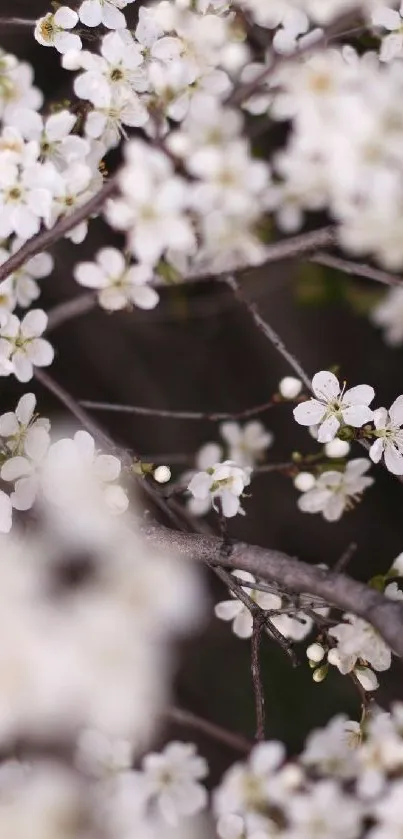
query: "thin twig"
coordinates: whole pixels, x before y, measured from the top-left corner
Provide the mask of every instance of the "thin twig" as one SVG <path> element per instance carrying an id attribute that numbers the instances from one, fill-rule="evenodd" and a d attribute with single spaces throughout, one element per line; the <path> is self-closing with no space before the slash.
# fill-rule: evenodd
<path id="1" fill-rule="evenodd" d="M 308 54 L 325 48 L 329 40 L 337 37 L 339 32 L 342 34 L 344 29 L 356 20 L 356 13 L 349 12 L 341 15 L 328 29 L 324 30 L 321 36 L 314 41 L 308 41 L 302 45 L 297 45 L 296 49 L 292 52 L 287 54 L 274 54 L 272 62 L 266 66 L 253 80 L 242 85 L 233 91 L 228 98 L 226 104 L 233 106 L 240 105 L 249 99 L 269 78 L 281 65 L 297 60 Z"/>
<path id="2" fill-rule="evenodd" d="M 136 414 L 142 416 L 152 416 L 177 420 L 192 420 L 216 422 L 226 420 L 234 420 L 241 419 L 265 412 L 276 405 L 282 403 L 271 400 L 254 407 L 237 412 L 210 412 L 179 410 L 160 409 L 141 406 L 134 406 L 88 400 L 80 400 L 82 406 L 91 410 L 132 414 Z"/>
<path id="3" fill-rule="evenodd" d="M 96 295 L 92 292 L 83 294 L 54 306 L 48 313 L 47 333 L 60 326 L 67 321 L 87 313 L 95 308 L 97 304 Z"/>
<path id="4" fill-rule="evenodd" d="M 244 295 L 242 288 L 237 279 L 232 275 L 227 277 L 227 283 L 240 301 L 247 309 L 259 329 L 289 364 L 308 389 L 311 390 L 311 381 L 298 360 L 286 347 L 280 337 L 270 325 L 263 319 L 259 313 L 256 305 L 248 300 Z"/>
<path id="5" fill-rule="evenodd" d="M 20 18 L 0 18 L 0 30 L 4 28 L 23 27 L 30 27 L 34 29 L 36 24 L 36 20 L 32 20 Z"/>
<path id="6" fill-rule="evenodd" d="M 225 570 L 221 566 L 211 563 L 209 563 L 213 571 L 224 583 L 235 598 L 239 599 L 251 614 L 252 617 L 257 616 L 262 620 L 264 631 L 276 641 L 290 659 L 295 668 L 298 664 L 298 659 L 293 648 L 291 643 L 287 640 L 272 622 L 269 615 L 252 599 L 248 593 L 244 591 L 242 581 L 237 582 L 237 577 Z M 221 551 L 223 554 L 223 543 L 221 539 Z M 229 552 L 224 547 L 224 554 Z"/>
<path id="7" fill-rule="evenodd" d="M 357 550 L 357 543 L 351 542 L 339 558 L 333 567 L 332 571 L 341 573 L 346 569 Z"/>
<path id="8" fill-rule="evenodd" d="M 251 642 L 251 670 L 255 701 L 256 727 L 255 739 L 259 742 L 265 740 L 265 701 L 261 673 L 260 656 L 261 637 L 264 623 L 260 615 L 255 614 L 253 617 L 253 626 Z"/>
<path id="9" fill-rule="evenodd" d="M 196 730 L 235 751 L 247 754 L 252 750 L 253 744 L 241 735 L 234 733 L 191 712 L 175 707 L 170 707 L 164 711 L 164 717 L 173 723 Z"/>
<path id="10" fill-rule="evenodd" d="M 91 216 L 98 213 L 108 198 L 113 194 L 117 187 L 117 175 L 108 179 L 101 189 L 87 201 L 76 209 L 71 214 L 62 216 L 59 220 L 51 229 L 42 231 L 26 241 L 22 247 L 9 257 L 0 267 L 0 282 L 25 264 L 27 260 L 39 253 L 49 248 L 65 235 Z"/>
<path id="11" fill-rule="evenodd" d="M 338 270 L 347 274 L 373 280 L 388 286 L 403 286 L 403 278 L 395 274 L 374 267 L 366 264 L 356 262 L 321 252 L 320 252 L 309 257 L 309 261 L 315 263 Z"/>

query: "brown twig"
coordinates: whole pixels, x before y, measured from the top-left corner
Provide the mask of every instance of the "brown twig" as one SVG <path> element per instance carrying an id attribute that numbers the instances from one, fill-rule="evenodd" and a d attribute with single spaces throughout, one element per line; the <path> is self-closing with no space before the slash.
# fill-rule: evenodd
<path id="1" fill-rule="evenodd" d="M 47 333 L 57 328 L 67 321 L 87 313 L 96 307 L 97 301 L 95 293 L 89 293 L 83 294 L 54 306 L 48 313 Z"/>
<path id="2" fill-rule="evenodd" d="M 152 416 L 177 420 L 189 420 L 208 421 L 215 422 L 227 420 L 236 420 L 246 418 L 265 412 L 276 405 L 282 403 L 271 400 L 257 406 L 237 412 L 210 412 L 179 410 L 171 410 L 118 404 L 88 400 L 80 400 L 82 406 L 91 410 L 122 413 L 134 414 L 142 416 Z"/>
<path id="3" fill-rule="evenodd" d="M 257 614 L 253 614 L 253 628 L 251 642 L 251 670 L 255 701 L 256 729 L 255 739 L 262 742 L 265 738 L 265 700 L 261 674 L 260 655 L 261 638 L 264 625 L 263 618 Z"/>
<path id="4" fill-rule="evenodd" d="M 315 263 L 346 273 L 350 275 L 372 280 L 388 286 L 403 286 L 403 278 L 395 274 L 374 267 L 363 263 L 359 263 L 322 252 L 320 252 L 309 257 L 309 261 Z"/>
<path id="5" fill-rule="evenodd" d="M 275 331 L 260 315 L 256 305 L 248 300 L 244 295 L 242 287 L 235 277 L 232 275 L 227 277 L 227 283 L 242 304 L 243 304 L 250 314 L 258 328 L 287 362 L 309 390 L 311 391 L 311 381 L 298 360 L 286 347 L 279 335 Z"/>
<path id="6" fill-rule="evenodd" d="M 329 39 L 333 39 L 343 34 L 343 28 L 348 27 L 356 20 L 356 13 L 349 12 L 341 15 L 332 25 L 328 27 L 318 39 L 312 42 L 308 41 L 301 46 L 297 46 L 296 50 L 291 53 L 285 54 L 281 54 L 277 53 L 272 56 L 272 62 L 263 68 L 261 72 L 253 80 L 242 85 L 233 91 L 227 99 L 227 104 L 233 106 L 240 105 L 249 99 L 268 79 L 278 68 L 281 65 L 297 60 L 303 56 L 326 47 Z"/>
<path id="7" fill-rule="evenodd" d="M 0 266 L 0 282 L 25 264 L 27 260 L 39 253 L 49 248 L 65 235 L 91 216 L 98 213 L 108 198 L 113 194 L 117 187 L 117 176 L 110 177 L 100 190 L 87 201 L 71 213 L 60 218 L 58 222 L 50 229 L 41 231 L 26 242 Z"/>
<path id="8" fill-rule="evenodd" d="M 218 537 L 205 534 L 180 533 L 152 523 L 145 523 L 142 529 L 143 535 L 150 543 L 163 550 L 172 550 L 184 558 L 192 562 L 202 562 L 233 570 L 242 569 L 270 583 L 276 583 L 283 590 L 293 593 L 310 595 L 321 598 L 327 603 L 346 612 L 351 612 L 367 621 L 377 629 L 386 642 L 399 656 L 403 657 L 403 605 L 398 601 L 392 601 L 376 590 L 343 574 L 339 574 L 311 565 L 290 557 L 280 551 L 263 548 L 235 541 L 231 546 L 231 552 L 222 553 L 222 540 Z"/>
<path id="9" fill-rule="evenodd" d="M 164 711 L 164 717 L 169 721 L 184 727 L 191 728 L 203 734 L 237 752 L 248 754 L 253 747 L 253 744 L 240 734 L 234 733 L 191 712 L 175 707 L 170 707 Z"/>

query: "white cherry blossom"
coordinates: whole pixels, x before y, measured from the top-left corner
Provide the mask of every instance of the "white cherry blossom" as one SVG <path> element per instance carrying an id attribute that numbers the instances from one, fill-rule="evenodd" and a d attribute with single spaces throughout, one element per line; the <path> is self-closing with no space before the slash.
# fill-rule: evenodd
<path id="1" fill-rule="evenodd" d="M 350 510 L 360 498 L 363 491 L 374 483 L 373 479 L 365 474 L 370 466 L 370 461 L 364 458 L 348 461 L 344 471 L 329 470 L 322 473 L 317 479 L 314 487 L 303 492 L 298 501 L 298 506 L 301 511 L 312 514 L 321 512 L 326 521 L 333 522 L 339 519 L 345 510 Z"/>
<path id="2" fill-rule="evenodd" d="M 385 343 L 393 347 L 399 347 L 403 342 L 403 288 L 398 286 L 388 290 L 381 300 L 372 310 L 370 314 L 370 318 L 373 323 L 383 329 Z"/>
<path id="3" fill-rule="evenodd" d="M 374 26 L 384 28 L 392 34 L 384 35 L 382 39 L 380 54 L 380 61 L 389 62 L 397 58 L 403 58 L 403 36 L 402 32 L 403 24 L 403 3 L 398 11 L 386 6 L 379 6 L 372 12 L 371 19 Z"/>
<path id="4" fill-rule="evenodd" d="M 74 275 L 77 282 L 84 286 L 98 290 L 98 299 L 101 306 L 108 311 L 115 311 L 135 305 L 143 309 L 150 309 L 155 307 L 159 299 L 158 293 L 148 284 L 153 278 L 152 269 L 147 265 L 129 265 L 122 253 L 114 248 L 103 248 L 97 253 L 96 262 L 79 263 L 75 268 Z"/>
<path id="5" fill-rule="evenodd" d="M 166 156 L 138 140 L 133 140 L 126 144 L 125 150 L 127 162 L 123 168 L 119 181 L 122 192 L 121 198 L 111 199 L 106 209 L 106 215 L 109 222 L 118 229 L 127 230 L 129 248 L 139 261 L 155 265 L 166 248 L 171 248 L 186 252 L 194 251 L 195 239 L 191 224 L 185 213 L 190 201 L 187 183 L 180 177 L 174 174 L 172 165 Z"/>
<path id="6" fill-rule="evenodd" d="M 319 425 L 318 436 L 318 441 L 324 444 L 333 440 L 341 426 L 348 425 L 358 428 L 371 421 L 373 416 L 373 411 L 368 407 L 375 395 L 373 388 L 368 385 L 360 385 L 346 390 L 342 387 L 334 374 L 328 371 L 321 371 L 313 376 L 312 387 L 315 397 L 296 406 L 293 412 L 295 420 L 302 425 Z"/>
<path id="7" fill-rule="evenodd" d="M 57 504 L 59 507 L 79 511 L 81 507 L 91 510 L 91 505 L 96 506 L 99 501 L 114 515 L 124 513 L 128 506 L 128 499 L 123 489 L 115 484 L 121 473 L 121 463 L 117 457 L 97 452 L 94 439 L 87 431 L 77 431 L 73 438 L 63 438 L 53 443 L 50 447 L 43 465 L 42 483 L 45 495 L 51 504 Z M 59 480 L 63 473 L 63 483 Z M 118 489 L 118 494 L 113 490 Z"/>
<path id="8" fill-rule="evenodd" d="M 240 638 L 249 638 L 252 636 L 253 624 L 253 618 L 251 612 L 242 602 L 232 595 L 232 599 L 220 602 L 215 607 L 214 611 L 216 616 L 223 621 L 231 621 L 234 634 Z M 232 572 L 236 582 L 239 582 L 243 590 L 261 609 L 270 610 L 281 608 L 281 598 L 277 595 L 261 591 L 253 588 L 253 584 L 256 582 L 255 578 L 248 572 L 237 570 Z M 242 580 L 251 584 L 251 586 L 242 586 Z"/>
<path id="9" fill-rule="evenodd" d="M 30 166 L 22 167 L 15 163 L 10 162 L 5 156 L 0 155 L 0 237 L 5 238 L 14 233 L 23 239 L 29 239 L 38 232 L 42 221 L 50 212 L 52 204 L 52 193 L 46 186 L 43 179 L 44 171 L 40 164 L 34 163 Z"/>
<path id="10" fill-rule="evenodd" d="M 75 27 L 78 22 L 78 17 L 77 13 L 67 6 L 59 6 L 55 13 L 49 13 L 37 20 L 34 33 L 36 39 L 42 46 L 55 47 L 60 53 L 64 53 L 70 50 L 81 50 L 81 38 L 76 34 L 69 32 Z"/>
<path id="11" fill-rule="evenodd" d="M 126 20 L 122 11 L 127 5 L 136 0 L 84 0 L 78 8 L 78 13 L 80 21 L 85 25 L 89 27 L 94 27 L 103 24 L 106 28 L 113 29 L 121 29 L 126 27 Z"/>
<path id="12" fill-rule="evenodd" d="M 217 463 L 208 469 L 193 476 L 188 486 L 190 493 L 197 499 L 202 501 L 211 498 L 214 509 L 218 510 L 217 500 L 219 500 L 222 512 L 225 517 L 233 517 L 239 513 L 244 514 L 240 499 L 245 487 L 249 485 L 251 469 L 250 467 L 241 468 L 228 459 L 222 463 Z"/>
<path id="13" fill-rule="evenodd" d="M 337 667 L 344 674 L 353 671 L 357 663 L 366 662 L 376 671 L 383 671 L 389 669 L 391 665 L 391 651 L 379 634 L 369 623 L 351 614 L 344 614 L 343 622 L 329 629 L 329 634 L 337 641 L 337 646 L 329 651 L 328 656 L 329 662 Z"/>
<path id="14" fill-rule="evenodd" d="M 39 89 L 33 86 L 33 69 L 31 65 L 27 63 L 18 61 L 16 57 L 0 49 L 0 116 L 4 123 L 11 118 L 16 107 L 24 107 L 39 110 L 43 102 L 43 96 Z"/>
<path id="15" fill-rule="evenodd" d="M 258 420 L 247 422 L 243 428 L 236 421 L 229 421 L 225 422 L 220 425 L 220 433 L 222 438 L 228 446 L 228 459 L 235 462 L 238 466 L 245 467 L 252 467 L 262 459 L 268 447 L 272 445 L 274 439 L 272 433 L 266 430 L 262 423 Z"/>
<path id="16" fill-rule="evenodd" d="M 40 290 L 37 280 L 49 275 L 52 272 L 54 263 L 53 258 L 49 253 L 41 253 L 33 257 L 29 260 L 20 268 L 0 283 L 0 313 L 12 312 L 17 305 L 23 308 L 28 308 L 32 302 L 40 297 Z M 10 252 L 4 248 L 0 248 L 0 264 L 2 264 L 15 252 L 20 248 L 22 244 L 21 240 L 14 239 Z"/>
<path id="17" fill-rule="evenodd" d="M 0 359 L 2 363 L 9 362 L 12 366 L 12 371 L 19 381 L 26 382 L 32 378 L 34 366 L 45 367 L 52 363 L 54 356 L 54 350 L 50 343 L 41 337 L 46 329 L 48 320 L 45 312 L 40 309 L 31 309 L 21 321 L 15 314 L 8 314 L 0 328 Z"/>
<path id="18" fill-rule="evenodd" d="M 172 741 L 159 753 L 152 752 L 147 754 L 143 760 L 140 779 L 143 783 L 145 800 L 149 805 L 154 806 L 164 822 L 174 826 L 183 818 L 190 816 L 205 808 L 207 801 L 207 791 L 200 781 L 204 779 L 208 772 L 208 766 L 206 760 L 198 755 L 194 744 Z"/>
<path id="19" fill-rule="evenodd" d="M 381 459 L 383 454 L 387 469 L 393 474 L 398 475 L 403 475 L 403 430 L 401 427 L 403 424 L 403 395 L 397 397 L 387 412 L 386 408 L 380 408 L 374 411 L 374 415 L 375 435 L 377 438 L 371 446 L 369 454 L 374 463 L 378 463 Z"/>
<path id="20" fill-rule="evenodd" d="M 77 121 L 76 115 L 65 109 L 52 114 L 45 119 L 36 112 L 25 108 L 16 108 L 12 117 L 13 124 L 18 128 L 25 139 L 39 143 L 41 160 L 51 160 L 58 168 L 63 170 L 71 163 L 87 157 L 90 151 L 90 146 L 88 142 L 77 134 L 72 133 Z"/>

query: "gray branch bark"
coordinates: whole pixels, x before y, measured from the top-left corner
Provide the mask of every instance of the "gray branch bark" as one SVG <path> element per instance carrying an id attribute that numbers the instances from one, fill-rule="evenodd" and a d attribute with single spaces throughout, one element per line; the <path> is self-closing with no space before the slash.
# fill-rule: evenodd
<path id="1" fill-rule="evenodd" d="M 351 612 L 370 623 L 379 633 L 396 654 L 403 658 L 403 604 L 397 601 L 392 601 L 376 590 L 343 574 L 325 570 L 290 557 L 282 552 L 237 542 L 230 547 L 223 548 L 222 540 L 217 537 L 201 534 L 185 533 L 171 530 L 160 525 L 147 523 L 142 528 L 143 535 L 150 544 L 161 550 L 171 550 L 181 557 L 192 562 L 211 563 L 234 570 L 241 569 L 249 572 L 270 583 L 275 583 L 282 589 L 298 594 L 308 594 L 321 598 L 331 605 L 347 612 Z"/>

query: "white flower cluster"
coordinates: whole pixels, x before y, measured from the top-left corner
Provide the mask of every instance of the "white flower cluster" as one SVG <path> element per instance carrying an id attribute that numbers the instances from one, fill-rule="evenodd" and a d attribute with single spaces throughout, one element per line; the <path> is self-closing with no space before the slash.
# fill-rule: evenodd
<path id="1" fill-rule="evenodd" d="M 301 424 L 315 428 L 315 436 L 318 441 L 329 445 L 335 441 L 338 433 L 346 427 L 359 428 L 365 426 L 366 437 L 376 438 L 369 448 L 369 454 L 372 461 L 377 464 L 383 456 L 386 468 L 394 475 L 403 475 L 403 394 L 397 397 L 389 409 L 383 408 L 372 410 L 369 406 L 375 395 L 373 388 L 367 385 L 360 385 L 345 391 L 345 385 L 341 388 L 338 380 L 334 374 L 328 371 L 321 371 L 313 377 L 312 388 L 315 397 L 298 404 L 293 411 L 295 420 Z M 345 509 L 349 509 L 359 497 L 363 490 L 373 484 L 373 479 L 365 475 L 370 465 L 368 460 L 361 458 L 348 462 L 343 471 L 337 470 L 323 471 L 315 480 L 307 473 L 307 480 L 296 481 L 296 485 L 303 493 L 297 504 L 302 511 L 312 513 L 323 512 L 324 518 L 330 521 L 337 521 Z M 366 423 L 373 423 L 373 429 Z"/>
<path id="2" fill-rule="evenodd" d="M 285 638 L 296 641 L 302 641 L 311 631 L 314 625 L 313 619 L 304 613 L 302 609 L 296 613 L 291 607 L 288 615 L 286 606 L 283 606 L 282 598 L 277 594 L 252 587 L 257 582 L 251 573 L 239 570 L 235 570 L 233 574 L 235 581 L 239 583 L 244 592 L 264 611 L 269 612 L 271 622 Z M 222 601 L 215 606 L 215 614 L 219 619 L 232 622 L 232 629 L 235 635 L 240 638 L 250 638 L 253 630 L 253 620 L 250 610 L 234 595 L 231 600 Z M 328 611 L 327 607 L 313 609 L 319 615 L 326 615 Z M 273 610 L 282 614 L 270 614 Z M 247 586 L 242 586 L 242 582 L 247 583 Z"/>
<path id="3" fill-rule="evenodd" d="M 255 21 L 261 26 L 271 29 L 275 29 L 280 26 L 287 26 L 287 20 L 291 16 L 302 15 L 310 17 L 312 21 L 322 24 L 327 24 L 338 16 L 355 9 L 359 11 L 360 9 L 367 15 L 371 9 L 380 5 L 379 0 L 272 0 L 267 4 L 258 0 L 240 0 L 239 6 L 252 15 Z"/>
<path id="4" fill-rule="evenodd" d="M 197 502 L 201 502 L 203 509 L 212 505 L 217 512 L 221 512 L 224 517 L 233 517 L 239 513 L 244 514 L 240 499 L 243 494 L 245 488 L 250 482 L 251 467 L 241 468 L 232 461 L 228 460 L 221 463 L 217 463 L 203 471 L 193 475 L 188 486 L 189 491 Z"/>
<path id="5" fill-rule="evenodd" d="M 77 431 L 73 437 L 64 437 L 52 443 L 50 435 L 50 421 L 35 414 L 36 399 L 33 393 L 26 393 L 18 402 L 15 412 L 8 412 L 0 416 L 0 476 L 5 486 L 10 484 L 10 494 L 0 489 L 0 533 L 10 532 L 12 521 L 12 509 L 23 511 L 29 510 L 36 501 L 51 505 L 55 517 L 57 508 L 69 522 L 75 519 L 75 527 L 79 528 L 79 522 L 89 516 L 92 509 L 95 516 L 101 511 L 116 514 L 125 512 L 129 503 L 126 492 L 117 482 L 121 472 L 121 461 L 113 455 L 99 453 L 96 449 L 94 440 L 87 431 Z"/>
<path id="6" fill-rule="evenodd" d="M 310 475 L 311 481 L 298 485 L 296 481 L 297 488 L 301 489 L 302 493 L 298 500 L 298 506 L 301 511 L 312 514 L 321 512 L 326 521 L 332 522 L 339 520 L 344 511 L 352 508 L 360 499 L 362 492 L 374 483 L 374 479 L 365 474 L 370 466 L 370 462 L 365 458 L 358 458 L 348 462 L 343 470 L 325 470 L 316 479 Z"/>
<path id="7" fill-rule="evenodd" d="M 378 712 L 373 714 L 363 727 L 341 715 L 330 721 L 326 728 L 313 731 L 309 736 L 304 750 L 298 759 L 286 762 L 285 746 L 276 741 L 259 744 L 253 750 L 247 762 L 234 764 L 224 776 L 220 786 L 214 793 L 213 804 L 217 820 L 218 835 L 223 839 L 249 839 L 253 837 L 274 836 L 286 839 L 310 839 L 314 836 L 323 839 L 358 839 L 363 836 L 373 839 L 392 839 L 401 833 L 403 822 L 402 791 L 403 746 L 402 733 L 403 707 L 397 703 L 390 714 Z"/>
<path id="8" fill-rule="evenodd" d="M 135 755 L 146 745 L 167 698 L 171 673 L 170 647 L 175 637 L 197 626 L 204 612 L 203 596 L 194 570 L 176 563 L 176 559 L 165 553 L 162 557 L 144 546 L 130 521 L 105 517 L 100 510 L 96 529 L 90 516 L 76 523 L 74 515 L 69 521 L 70 530 L 76 528 L 74 533 L 62 532 L 50 506 L 47 524 L 37 542 L 31 531 L 27 536 L 4 537 L 1 568 L 2 592 L 0 607 L 4 646 L 0 661 L 2 689 L 0 700 L 0 741 L 3 745 L 19 738 L 43 738 L 47 743 L 56 737 L 66 742 L 73 740 L 83 728 L 98 729 L 107 736 L 129 740 Z"/>
<path id="9" fill-rule="evenodd" d="M 211 474 L 208 471 L 224 460 L 229 461 L 244 470 L 250 470 L 263 460 L 266 451 L 273 442 L 273 434 L 259 421 L 253 420 L 246 423 L 243 427 L 237 421 L 226 421 L 219 424 L 219 432 L 224 445 L 212 442 L 203 445 L 197 453 L 195 461 L 196 468 L 195 472 L 186 472 L 182 477 L 181 482 L 191 482 L 198 473 Z M 209 487 L 205 479 L 198 478 L 195 493 L 193 484 L 189 488 L 192 496 L 188 501 L 188 508 L 193 515 L 199 516 L 204 515 L 211 509 L 212 502 L 211 483 Z"/>

